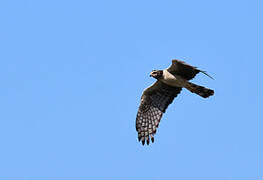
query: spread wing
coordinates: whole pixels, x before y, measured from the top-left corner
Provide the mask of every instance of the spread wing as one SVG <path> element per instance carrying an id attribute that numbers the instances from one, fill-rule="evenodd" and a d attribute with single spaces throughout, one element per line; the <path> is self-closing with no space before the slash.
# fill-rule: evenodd
<path id="1" fill-rule="evenodd" d="M 170 73 L 175 75 L 179 75 L 187 80 L 191 80 L 192 79 L 200 72 L 204 73 L 204 74 L 213 79 L 213 78 L 204 71 L 197 69 L 197 67 L 192 66 L 188 64 L 183 61 L 177 60 L 172 60 L 172 65 L 167 69 Z"/>
<path id="2" fill-rule="evenodd" d="M 141 102 L 139 108 L 136 119 L 136 129 L 138 133 L 138 140 L 141 141 L 144 146 L 145 142 L 146 141 L 148 145 L 150 141 L 149 139 L 150 137 L 153 143 L 154 141 L 154 136 L 158 127 L 163 114 L 166 110 L 168 106 L 172 103 L 173 99 L 181 92 L 182 88 L 180 87 L 172 87 L 165 84 L 160 81 L 156 81 L 154 84 L 145 90 L 144 90 L 143 94 L 141 98 Z"/>

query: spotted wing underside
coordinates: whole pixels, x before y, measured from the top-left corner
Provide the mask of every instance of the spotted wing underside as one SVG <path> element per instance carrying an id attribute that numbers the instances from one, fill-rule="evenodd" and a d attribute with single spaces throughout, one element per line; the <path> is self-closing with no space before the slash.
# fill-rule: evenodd
<path id="1" fill-rule="evenodd" d="M 144 91 L 142 97 L 141 96 L 141 101 L 137 115 L 136 120 L 136 129 L 138 133 L 138 140 L 142 142 L 143 146 L 145 143 L 150 144 L 150 138 L 153 143 L 154 141 L 154 136 L 158 127 L 163 114 L 166 110 L 169 105 L 170 104 L 171 104 L 175 97 L 181 92 L 182 88 L 180 87 L 172 87 L 165 84 L 160 81 L 156 81 L 156 83 L 155 83 Z"/>

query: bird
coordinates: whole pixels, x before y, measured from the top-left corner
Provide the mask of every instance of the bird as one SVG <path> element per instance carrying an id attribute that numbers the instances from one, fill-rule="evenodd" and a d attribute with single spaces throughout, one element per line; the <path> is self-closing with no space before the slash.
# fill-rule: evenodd
<path id="1" fill-rule="evenodd" d="M 189 82 L 192 79 L 200 72 L 213 79 L 206 71 L 201 70 L 194 66 L 189 65 L 183 61 L 177 59 L 173 59 L 171 65 L 167 69 L 161 70 L 151 70 L 150 77 L 156 78 L 156 82 L 144 90 L 141 97 L 140 102 L 139 108 L 136 117 L 136 130 L 138 133 L 138 141 L 144 145 L 145 143 L 150 144 L 150 139 L 154 144 L 154 135 L 155 135 L 161 119 L 167 108 L 180 93 L 183 87 L 193 93 L 194 93 L 204 98 L 207 98 L 214 95 L 214 90 Z"/>

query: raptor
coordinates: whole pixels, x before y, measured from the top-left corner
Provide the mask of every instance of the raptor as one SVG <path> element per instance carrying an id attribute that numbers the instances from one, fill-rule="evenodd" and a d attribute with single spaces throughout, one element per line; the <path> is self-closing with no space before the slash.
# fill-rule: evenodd
<path id="1" fill-rule="evenodd" d="M 156 79 L 156 82 L 152 85 L 144 90 L 141 99 L 139 108 L 137 113 L 136 120 L 136 130 L 138 133 L 138 140 L 142 142 L 142 146 L 146 142 L 149 146 L 150 140 L 154 143 L 154 136 L 158 127 L 163 114 L 176 97 L 181 92 L 182 88 L 185 88 L 191 92 L 196 94 L 204 98 L 208 98 L 208 97 L 213 95 L 214 91 L 205 87 L 189 82 L 192 79 L 200 72 L 208 76 L 213 79 L 213 78 L 204 71 L 200 70 L 196 67 L 190 65 L 182 61 L 174 59 L 172 60 L 172 64 L 169 68 L 162 70 L 153 70 L 150 74 L 150 76 Z"/>

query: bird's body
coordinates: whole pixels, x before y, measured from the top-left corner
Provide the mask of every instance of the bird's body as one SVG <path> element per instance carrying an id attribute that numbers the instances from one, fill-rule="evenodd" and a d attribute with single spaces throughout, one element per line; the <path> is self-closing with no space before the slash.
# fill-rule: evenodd
<path id="1" fill-rule="evenodd" d="M 172 102 L 175 97 L 181 92 L 182 88 L 187 88 L 190 92 L 195 93 L 204 98 L 206 98 L 214 94 L 213 90 L 197 85 L 193 83 L 189 82 L 197 73 L 201 72 L 205 74 L 210 77 L 205 71 L 200 70 L 195 67 L 189 65 L 182 61 L 177 60 L 173 60 L 172 65 L 168 68 L 164 70 L 153 70 L 150 75 L 158 80 L 154 84 L 144 90 L 139 108 L 136 119 L 136 129 L 138 132 L 138 138 L 144 146 L 145 140 L 149 145 L 150 139 L 154 142 L 154 137 L 156 130 L 159 125 L 161 119 L 167 108 Z"/>
<path id="2" fill-rule="evenodd" d="M 174 75 L 170 73 L 166 68 L 164 71 L 163 69 L 163 78 L 160 79 L 162 82 L 168 85 L 175 87 L 185 87 L 185 85 L 187 82 L 187 80 L 186 80 L 179 75 Z"/>

